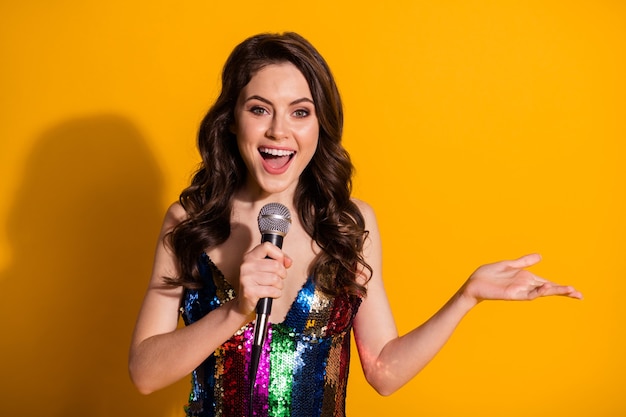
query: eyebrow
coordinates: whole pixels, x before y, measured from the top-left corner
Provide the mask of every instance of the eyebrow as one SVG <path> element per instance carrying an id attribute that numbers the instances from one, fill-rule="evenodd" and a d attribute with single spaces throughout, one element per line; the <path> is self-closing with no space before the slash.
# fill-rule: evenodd
<path id="1" fill-rule="evenodd" d="M 263 102 L 269 105 L 273 105 L 273 103 L 269 100 L 263 97 L 257 95 L 253 95 L 249 97 L 244 101 L 247 102 L 253 100 L 258 100 Z M 306 102 L 313 104 L 314 104 L 313 100 L 306 97 L 302 97 L 291 102 L 290 105 L 296 105 L 301 103 Z"/>

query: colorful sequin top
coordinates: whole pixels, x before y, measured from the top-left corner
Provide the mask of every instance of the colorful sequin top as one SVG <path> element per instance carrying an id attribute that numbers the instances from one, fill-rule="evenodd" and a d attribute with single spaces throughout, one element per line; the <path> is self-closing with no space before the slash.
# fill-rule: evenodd
<path id="1" fill-rule="evenodd" d="M 345 416 L 346 385 L 348 377 L 350 354 L 350 335 L 353 319 L 361 302 L 358 296 L 331 297 L 318 290 L 311 276 L 301 289 L 282 323 L 270 323 L 257 374 L 253 403 L 254 416 L 263 417 L 338 417 Z M 204 361 L 192 374 L 192 387 L 188 404 L 185 408 L 187 416 L 200 416 L 244 417 L 248 415 L 249 403 L 249 367 L 254 323 L 248 323 Z M 204 284 L 200 290 L 185 290 L 181 307 L 182 315 L 187 326 L 236 296 L 235 291 L 205 253 L 200 261 L 200 271 Z"/>

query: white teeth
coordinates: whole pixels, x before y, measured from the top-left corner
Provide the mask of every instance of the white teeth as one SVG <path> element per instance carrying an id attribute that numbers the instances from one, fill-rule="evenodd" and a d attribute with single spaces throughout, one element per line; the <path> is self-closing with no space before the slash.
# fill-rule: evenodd
<path id="1" fill-rule="evenodd" d="M 294 151 L 266 148 L 259 148 L 260 152 L 272 155 L 273 156 L 289 156 L 295 153 Z"/>

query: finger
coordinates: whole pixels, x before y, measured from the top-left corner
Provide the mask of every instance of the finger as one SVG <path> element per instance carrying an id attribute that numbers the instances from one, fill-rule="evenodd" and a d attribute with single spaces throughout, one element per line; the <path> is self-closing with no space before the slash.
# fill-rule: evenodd
<path id="1" fill-rule="evenodd" d="M 268 297 L 277 298 L 282 294 L 283 284 L 282 286 L 283 280 L 276 276 L 272 276 L 262 280 L 258 284 L 256 290 L 259 298 Z"/>
<path id="2" fill-rule="evenodd" d="M 283 264 L 271 258 L 267 258 L 260 261 L 256 268 L 255 273 L 258 278 L 264 277 L 265 281 L 275 277 L 277 281 L 279 280 L 281 281 L 287 277 L 287 271 Z M 268 285 L 274 285 L 270 281 Z"/>
<path id="3" fill-rule="evenodd" d="M 514 268 L 521 269 L 529 267 L 536 264 L 542 260 L 541 255 L 535 253 L 532 254 L 528 254 L 514 260 L 508 261 L 508 266 Z"/>
<path id="4" fill-rule="evenodd" d="M 274 285 L 274 281 L 282 283 L 282 282 L 287 276 L 287 269 L 282 263 L 273 259 L 263 257 L 265 258 L 257 259 L 253 258 L 241 265 L 240 272 L 240 284 L 247 285 Z"/>
<path id="5" fill-rule="evenodd" d="M 282 249 L 269 242 L 265 242 L 260 245 L 261 251 L 265 256 L 263 257 L 268 257 L 278 261 L 283 264 L 284 262 L 285 255 Z"/>
<path id="6" fill-rule="evenodd" d="M 292 258 L 285 254 L 284 257 L 284 264 L 285 268 L 290 268 L 292 266 L 293 262 Z"/>
<path id="7" fill-rule="evenodd" d="M 581 293 L 571 286 L 559 285 L 548 282 L 540 286 L 535 289 L 538 296 L 565 296 L 578 299 L 583 299 L 582 293 Z"/>
<path id="8" fill-rule="evenodd" d="M 261 252 L 265 254 L 264 258 L 270 258 L 278 262 L 285 268 L 289 268 L 293 263 L 292 258 L 285 254 L 282 249 L 274 245 L 269 242 L 264 242 L 261 246 L 263 251 Z"/>
<path id="9" fill-rule="evenodd" d="M 281 289 L 271 285 L 262 285 L 258 284 L 251 287 L 244 286 L 241 290 L 241 298 L 250 300 L 250 305 L 254 306 L 260 298 L 278 298 L 283 294 Z"/>

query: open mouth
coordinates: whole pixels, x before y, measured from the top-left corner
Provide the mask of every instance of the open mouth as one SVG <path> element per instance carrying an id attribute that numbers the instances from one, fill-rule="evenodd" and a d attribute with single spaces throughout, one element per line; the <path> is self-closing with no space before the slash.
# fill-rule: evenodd
<path id="1" fill-rule="evenodd" d="M 287 166 L 295 154 L 296 152 L 292 150 L 288 150 L 271 148 L 259 148 L 259 152 L 262 157 L 264 161 L 266 166 L 270 168 L 274 171 L 279 171 Z"/>

